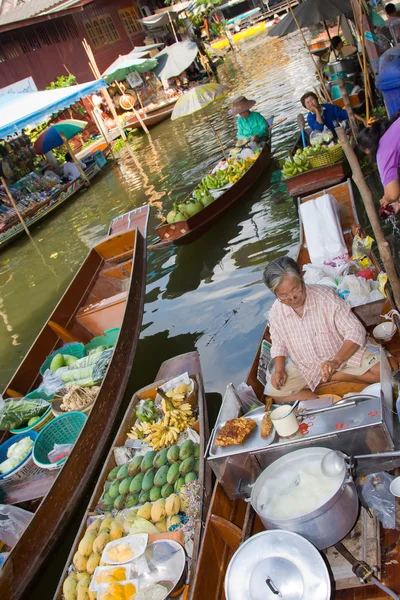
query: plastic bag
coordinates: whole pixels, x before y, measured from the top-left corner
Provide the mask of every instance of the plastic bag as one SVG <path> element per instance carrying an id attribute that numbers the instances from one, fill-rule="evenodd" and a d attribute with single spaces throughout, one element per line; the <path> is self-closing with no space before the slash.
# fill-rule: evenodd
<path id="1" fill-rule="evenodd" d="M 358 263 L 362 269 L 366 269 L 371 267 L 372 263 L 369 258 L 372 250 L 372 245 L 374 241 L 371 237 L 364 234 L 360 228 L 358 228 L 358 233 L 354 237 L 352 247 L 352 260 Z"/>
<path id="2" fill-rule="evenodd" d="M 48 458 L 51 463 L 55 463 L 59 461 L 68 456 L 71 452 L 73 448 L 74 444 L 54 444 L 53 448 L 48 454 Z"/>
<path id="3" fill-rule="evenodd" d="M 396 529 L 395 508 L 395 498 L 390 491 L 390 485 L 394 478 L 387 473 L 383 472 L 379 472 L 367 476 L 363 485 L 361 493 L 363 499 L 368 506 L 375 510 L 377 516 L 385 529 Z"/>
<path id="4" fill-rule="evenodd" d="M 48 396 L 51 396 L 64 389 L 65 385 L 61 378 L 61 369 L 58 369 L 56 372 L 47 369 L 43 376 L 43 380 L 41 384 L 38 388 L 38 393 L 44 393 Z M 68 369 L 68 367 L 63 367 L 62 369 Z"/>
<path id="5" fill-rule="evenodd" d="M 50 405 L 49 402 L 42 399 L 32 399 L 26 398 L 10 399 L 4 400 L 0 394 L 0 430 L 7 430 L 21 427 L 27 424 L 32 417 L 41 416 L 47 410 Z"/>
<path id="6" fill-rule="evenodd" d="M 346 290 L 348 290 L 349 294 L 346 299 L 350 306 L 356 306 L 370 302 L 370 294 L 371 290 L 369 282 L 363 278 L 359 278 L 354 275 L 349 275 L 344 277 L 342 281 L 338 287 L 339 292 Z"/>
<path id="7" fill-rule="evenodd" d="M 240 399 L 242 407 L 245 413 L 250 411 L 256 408 L 265 405 L 259 401 L 252 387 L 243 382 L 238 386 L 236 391 Z"/>
<path id="8" fill-rule="evenodd" d="M 12 505 L 6 505 L 0 504 L 0 540 L 12 549 L 29 524 L 33 516 L 33 513 Z"/>

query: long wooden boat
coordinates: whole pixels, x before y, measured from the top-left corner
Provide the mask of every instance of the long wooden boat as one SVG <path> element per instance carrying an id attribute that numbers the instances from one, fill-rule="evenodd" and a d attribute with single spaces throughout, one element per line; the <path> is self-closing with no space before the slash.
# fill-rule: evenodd
<path id="1" fill-rule="evenodd" d="M 49 198 L 37 204 L 24 212 L 23 217 L 28 229 L 32 229 L 39 222 L 62 206 L 82 189 L 85 185 L 81 178 L 69 183 L 57 197 L 53 198 Z M 14 225 L 12 225 L 0 234 L 0 251 L 17 238 L 25 234 L 24 228 L 16 216 Z M 85 172 L 89 180 L 93 179 L 103 170 L 107 167 L 107 164 L 102 167 L 92 164 Z M 106 157 L 110 154 L 111 147 L 107 146 L 103 151 Z"/>
<path id="2" fill-rule="evenodd" d="M 346 158 L 341 161 L 322 167 L 311 169 L 305 172 L 283 180 L 288 189 L 290 196 L 296 198 L 311 194 L 335 185 L 345 180 L 350 175 L 350 168 Z M 302 148 L 302 139 L 300 135 L 290 153 L 293 155 L 298 148 Z"/>
<path id="3" fill-rule="evenodd" d="M 206 524 L 194 585 L 193 600 L 202 600 L 209 597 L 215 600 L 226 600 L 224 589 L 225 574 L 231 558 L 240 545 L 251 536 L 265 529 L 259 518 L 252 509 L 251 504 L 239 499 L 231 500 L 218 481 L 214 488 Z M 383 575 L 385 584 L 400 591 L 400 576 L 397 568 L 400 557 L 400 547 L 398 541 L 398 532 L 394 530 L 382 530 L 381 541 L 383 548 L 389 548 L 390 552 L 383 556 Z M 358 221 L 350 188 L 350 183 L 346 182 L 328 190 L 339 202 L 342 226 L 347 245 L 351 250 L 352 236 L 350 226 Z M 356 600 L 377 598 L 383 599 L 388 597 L 377 588 L 369 585 L 363 587 L 338 591 L 334 597 L 346 600 Z M 317 387 L 318 394 L 330 394 L 359 393 L 365 388 L 366 384 L 328 383 Z M 263 386 L 257 379 L 261 342 L 247 376 L 247 384 L 252 386 L 258 398 L 263 402 L 264 396 Z M 310 262 L 303 231 L 297 258 L 299 266 Z M 386 347 L 395 357 L 400 358 L 400 340 L 398 334 Z M 268 326 L 263 333 L 262 340 L 266 339 L 270 341 Z M 300 200 L 304 202 L 314 199 L 320 195 L 319 193 Z M 392 305 L 387 301 L 384 312 L 390 309 Z"/>
<path id="4" fill-rule="evenodd" d="M 265 144 L 257 159 L 244 175 L 221 195 L 210 204 L 193 216 L 183 221 L 172 224 L 164 223 L 155 228 L 159 238 L 148 248 L 155 249 L 159 249 L 173 245 L 180 245 L 190 243 L 206 232 L 231 206 L 242 198 L 265 172 L 272 160 L 270 144 Z"/>
<path id="5" fill-rule="evenodd" d="M 199 354 L 195 351 L 166 360 L 161 366 L 158 372 L 154 383 L 141 389 L 135 393 L 129 405 L 112 445 L 80 526 L 64 569 L 53 600 L 63 600 L 62 587 L 75 553 L 87 527 L 87 521 L 90 516 L 96 514 L 95 509 L 102 495 L 104 485 L 108 474 L 116 465 L 114 453 L 114 448 L 124 446 L 127 437 L 126 435 L 136 420 L 136 406 L 141 399 L 148 398 L 156 398 L 156 388 L 175 377 L 187 372 L 197 382 L 197 401 L 199 410 L 200 456 L 204 456 L 209 436 L 209 430 L 205 394 Z M 211 471 L 203 459 L 200 466 L 199 479 L 202 489 L 202 521 L 205 520 L 211 496 Z M 202 524 L 200 520 L 197 525 L 194 537 L 190 571 L 191 574 L 195 573 L 202 535 Z M 191 577 L 186 598 L 192 599 L 194 577 Z"/>
<path id="6" fill-rule="evenodd" d="M 93 247 L 83 264 L 3 392 L 5 398 L 23 396 L 37 388 L 40 381 L 39 370 L 46 357 L 66 342 L 79 341 L 87 343 L 106 329 L 120 327 L 113 354 L 93 407 L 72 452 L 62 468 L 39 479 L 32 479 L 20 486 L 15 494 L 14 484 L 5 485 L 6 498 L 14 498 L 12 503 L 21 504 L 35 513 L 29 525 L 15 546 L 0 573 L 0 597 L 5 600 L 27 597 L 27 590 L 79 505 L 110 445 L 112 425 L 121 417 L 121 407 L 141 328 L 144 302 L 146 275 L 146 236 L 149 208 L 145 206 L 129 212 L 129 229 L 114 234 L 112 225 L 108 236 Z"/>
<path id="7" fill-rule="evenodd" d="M 174 98 L 163 105 L 153 109 L 153 110 L 144 111 L 140 115 L 144 123 L 148 127 L 153 126 L 166 119 L 170 117 L 174 109 L 175 104 L 178 98 Z M 141 127 L 140 123 L 133 114 L 132 117 L 127 120 L 126 127 L 136 129 Z"/>

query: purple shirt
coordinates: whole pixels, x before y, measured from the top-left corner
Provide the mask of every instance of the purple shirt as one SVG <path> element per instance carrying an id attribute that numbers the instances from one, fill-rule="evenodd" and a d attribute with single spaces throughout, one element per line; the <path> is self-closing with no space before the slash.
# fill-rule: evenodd
<path id="1" fill-rule="evenodd" d="M 382 183 L 384 187 L 399 177 L 398 171 L 400 167 L 400 118 L 398 118 L 389 128 L 380 140 L 377 155 L 377 163 Z"/>

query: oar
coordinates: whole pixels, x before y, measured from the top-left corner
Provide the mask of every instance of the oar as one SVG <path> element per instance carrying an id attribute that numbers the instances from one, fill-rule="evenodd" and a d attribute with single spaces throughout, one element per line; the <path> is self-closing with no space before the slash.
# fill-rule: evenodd
<path id="1" fill-rule="evenodd" d="M 279 121 L 269 126 L 269 130 L 271 130 L 271 129 L 276 127 L 283 123 L 288 119 L 286 118 L 284 118 Z"/>
<path id="2" fill-rule="evenodd" d="M 297 120 L 299 128 L 301 131 L 301 132 L 303 147 L 304 149 L 307 145 L 305 135 L 305 121 L 304 116 L 303 114 L 299 114 L 297 117 Z"/>

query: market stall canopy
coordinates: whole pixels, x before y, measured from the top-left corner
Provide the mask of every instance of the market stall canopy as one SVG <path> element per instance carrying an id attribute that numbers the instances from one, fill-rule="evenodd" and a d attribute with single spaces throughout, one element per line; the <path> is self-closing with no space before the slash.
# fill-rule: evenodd
<path id="1" fill-rule="evenodd" d="M 324 21 L 334 20 L 340 15 L 353 11 L 349 0 L 307 0 L 294 8 L 293 11 L 301 27 L 309 27 Z M 268 31 L 268 36 L 281 37 L 299 30 L 291 13 L 288 13 L 280 22 Z"/>
<path id="2" fill-rule="evenodd" d="M 26 127 L 34 127 L 39 125 L 53 114 L 65 109 L 82 99 L 108 86 L 102 78 L 98 80 L 58 89 L 26 93 L 17 93 L 0 96 L 0 139 L 4 139 L 19 132 Z"/>
<path id="3" fill-rule="evenodd" d="M 75 119 L 70 119 L 57 122 L 44 131 L 37 139 L 34 144 L 34 148 L 38 154 L 45 154 L 51 150 L 64 144 L 64 141 L 60 134 L 63 134 L 68 141 L 83 130 L 88 124 L 87 122 Z"/>
<path id="4" fill-rule="evenodd" d="M 146 26 L 150 28 L 154 28 L 164 26 L 169 24 L 171 20 L 175 20 L 178 18 L 178 14 L 172 11 L 168 11 L 160 14 L 156 14 L 137 20 L 142 23 Z"/>
<path id="5" fill-rule="evenodd" d="M 107 69 L 102 75 L 106 81 L 111 82 L 115 80 L 120 81 L 126 79 L 127 74 L 133 71 L 136 71 L 142 73 L 150 70 L 157 66 L 157 60 L 153 59 L 148 59 L 138 58 L 134 51 L 126 55 L 120 55 Z"/>
<path id="6" fill-rule="evenodd" d="M 190 66 L 196 58 L 198 51 L 198 47 L 195 42 L 188 40 L 189 41 L 179 42 L 167 47 L 156 55 L 154 58 L 157 59 L 158 63 L 153 72 L 160 78 L 166 80 L 170 78 L 178 76 Z"/>

